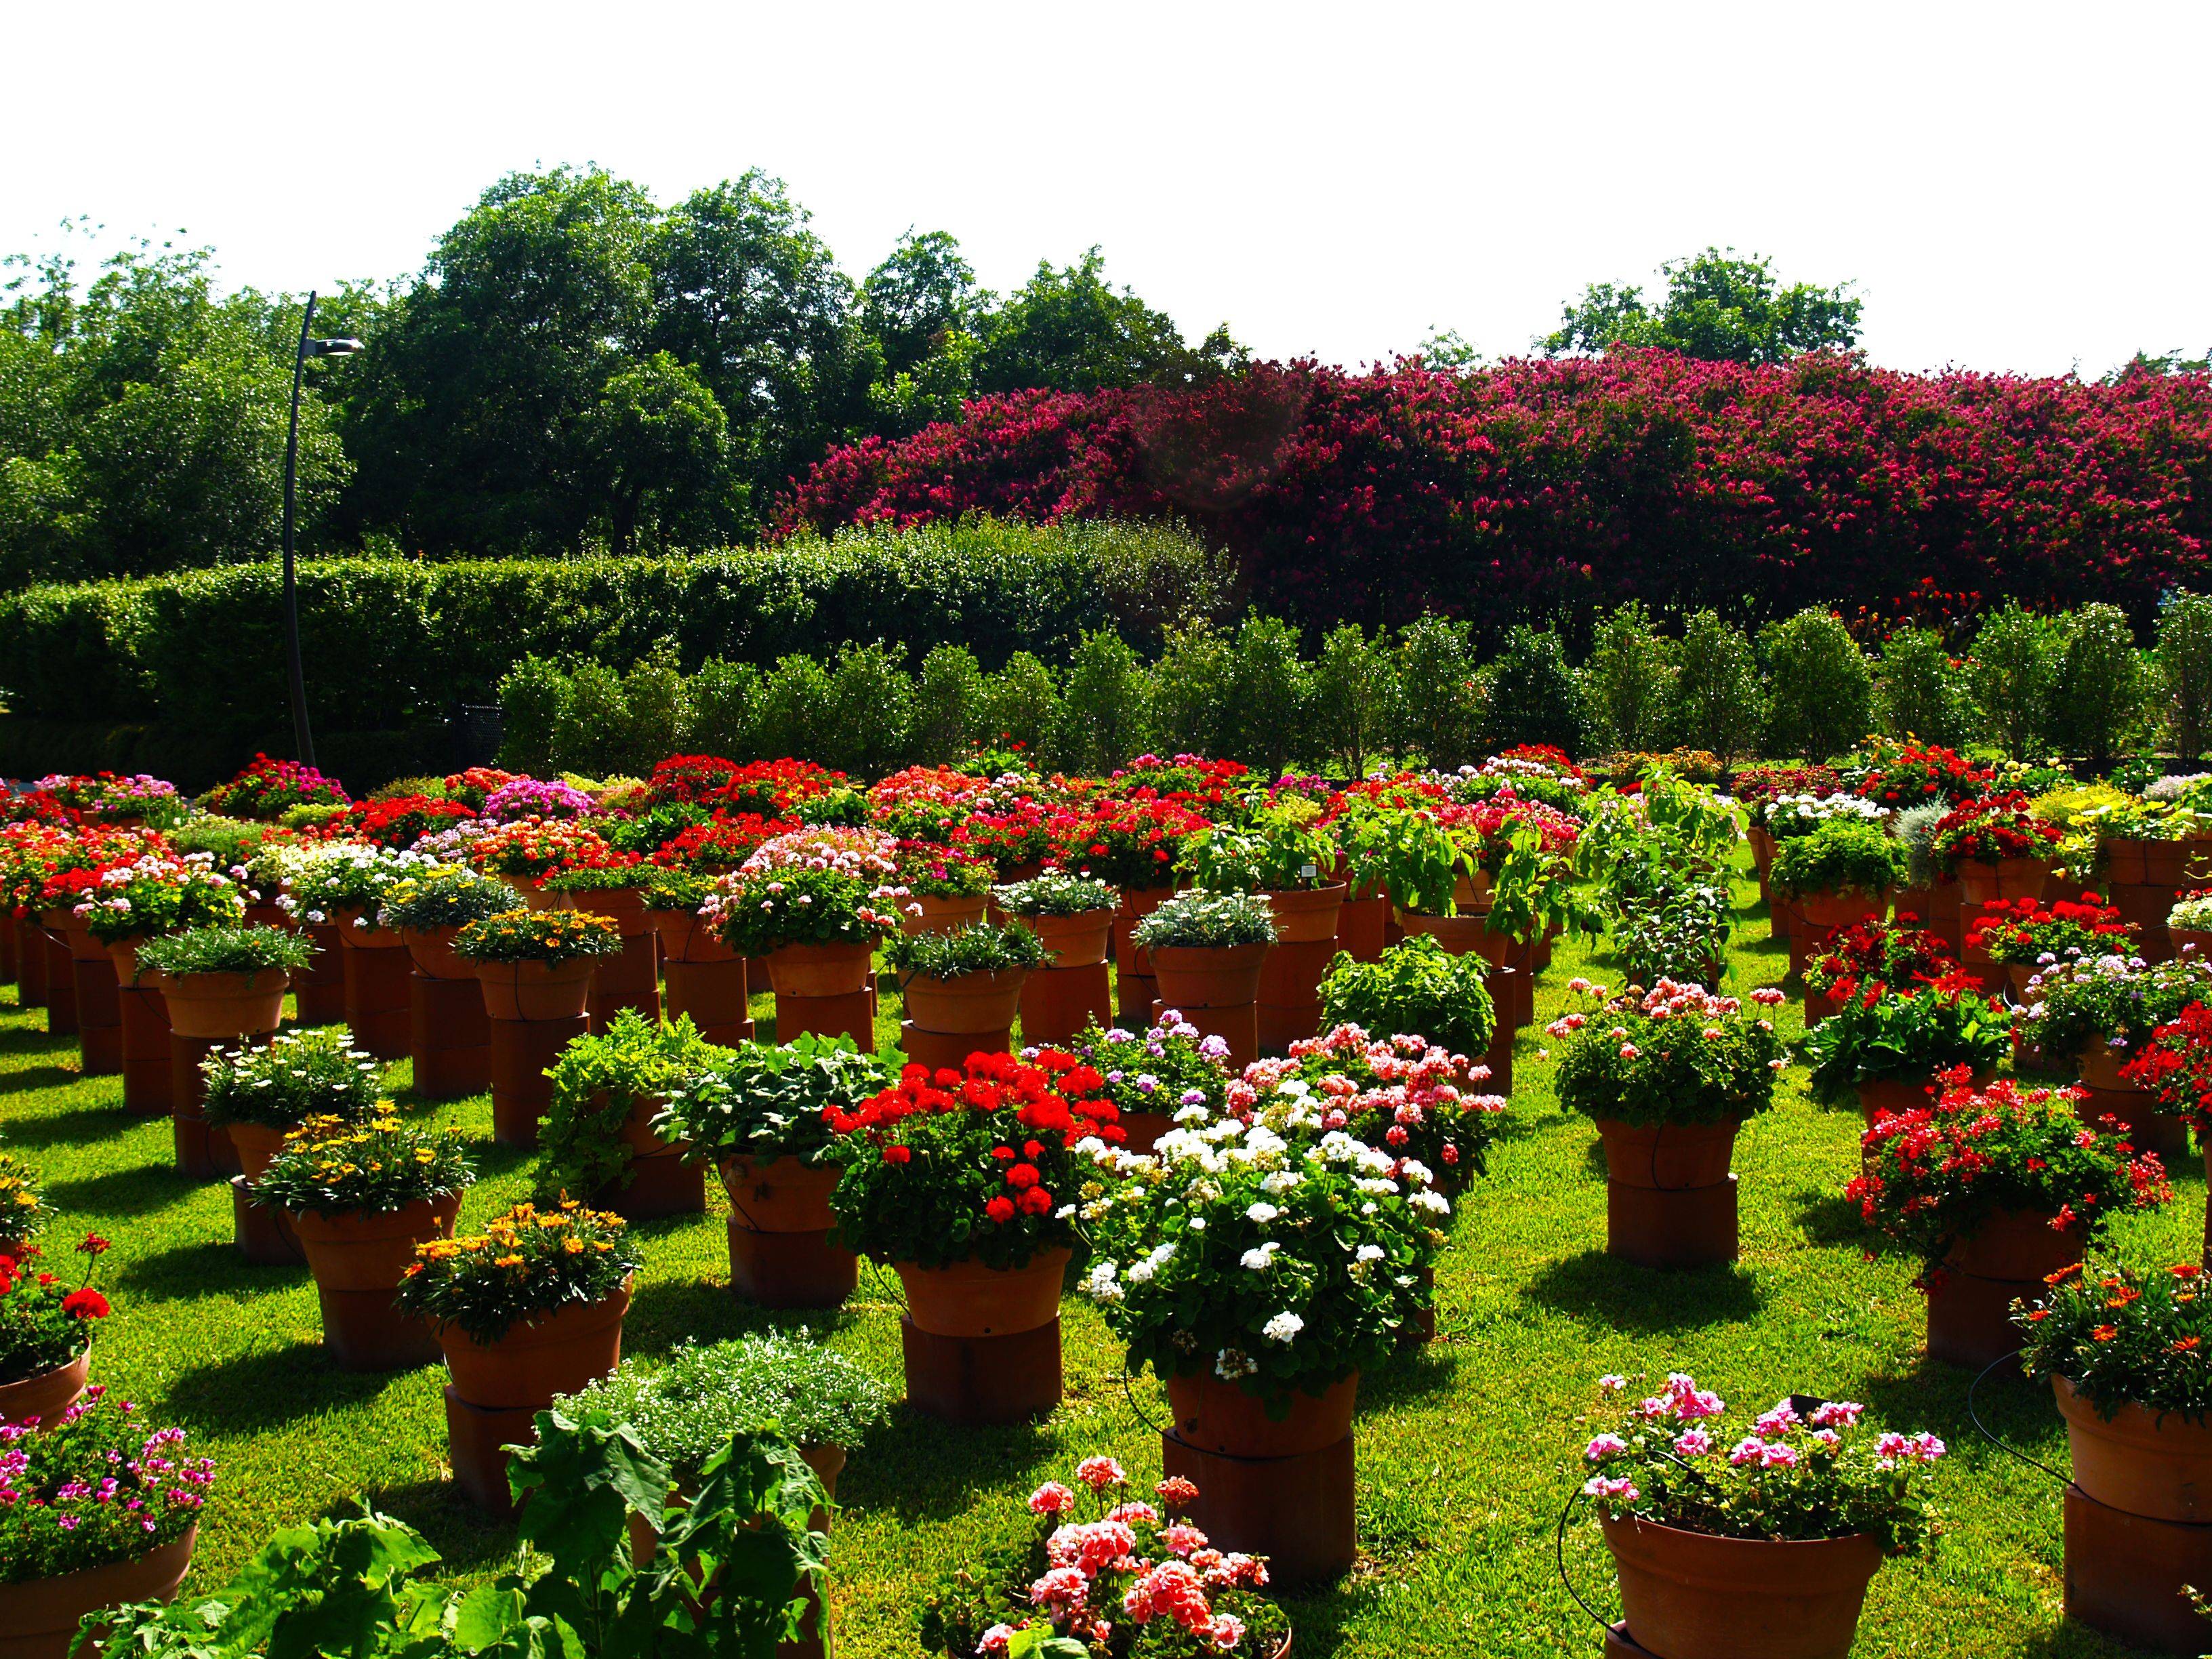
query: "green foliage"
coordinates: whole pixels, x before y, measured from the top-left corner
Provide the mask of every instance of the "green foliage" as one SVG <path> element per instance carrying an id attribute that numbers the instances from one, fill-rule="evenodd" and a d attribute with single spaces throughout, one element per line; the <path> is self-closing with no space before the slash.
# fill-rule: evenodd
<path id="1" fill-rule="evenodd" d="M 1223 755 L 1236 714 L 1232 707 L 1237 669 L 1233 638 L 1202 618 L 1169 631 L 1152 675 L 1149 724 L 1164 752 Z"/>
<path id="2" fill-rule="evenodd" d="M 1690 748 L 1710 751 L 1725 765 L 1752 751 L 1763 722 L 1764 696 L 1751 644 L 1745 634 L 1708 609 L 1693 614 L 1686 621 L 1680 646 L 1672 725 L 1678 738 Z"/>
<path id="3" fill-rule="evenodd" d="M 764 1164 L 790 1156 L 811 1163 L 831 1136 L 821 1113 L 829 1104 L 852 1109 L 890 1085 L 890 1069 L 872 1054 L 861 1053 L 849 1037 L 805 1033 L 787 1045 L 744 1042 L 698 1069 L 668 1080 L 654 1130 L 669 1139 L 686 1141 L 693 1161 L 747 1158 Z"/>
<path id="4" fill-rule="evenodd" d="M 1984 617 L 1974 636 L 1966 672 L 1972 695 L 1992 734 L 2014 760 L 2039 757 L 2049 749 L 2065 646 L 2064 629 L 2057 620 L 2026 611 L 2015 600 Z"/>
<path id="5" fill-rule="evenodd" d="M 1888 991 L 1868 1004 L 1863 996 L 1853 998 L 1807 1034 L 1806 1057 L 1811 1067 L 1808 1085 L 1815 1098 L 1832 1104 L 1851 1101 L 1860 1083 L 1887 1081 L 1923 1083 L 1958 1066 L 1977 1073 L 1993 1071 L 2008 1052 L 2012 1021 L 2002 1000 L 1921 985 L 1905 992 Z"/>
<path id="6" fill-rule="evenodd" d="M 1773 886 L 1787 895 L 1858 893 L 1877 896 L 1902 883 L 1909 867 L 1907 850 L 1880 825 L 1856 818 L 1824 821 L 1808 834 L 1789 837 L 1778 845 L 1769 875 Z"/>
<path id="7" fill-rule="evenodd" d="M 2212 748 L 2212 597 L 2177 590 L 2160 604 L 2155 656 L 2165 702 L 2166 730 L 2174 751 L 2184 763 L 2194 763 Z"/>
<path id="8" fill-rule="evenodd" d="M 159 972 L 173 977 L 202 973 L 252 973 L 270 969 L 297 973 L 318 953 L 318 947 L 290 929 L 258 926 L 197 927 L 147 941 L 137 951 L 140 972 Z"/>
<path id="9" fill-rule="evenodd" d="M 1340 951 L 1331 962 L 1321 987 L 1323 1028 L 1350 1021 L 1380 1042 L 1399 1034 L 1416 1034 L 1455 1054 L 1477 1060 L 1486 1053 L 1496 1028 L 1495 1004 L 1486 982 L 1490 965 L 1477 953 L 1449 953 L 1432 936 L 1415 933 L 1389 947 L 1376 962 L 1364 964 Z"/>
<path id="10" fill-rule="evenodd" d="M 1404 693 L 1382 630 L 1371 636 L 1356 623 L 1334 627 L 1323 639 L 1312 672 L 1308 724 L 1315 754 L 1340 760 L 1352 777 L 1364 776 L 1373 759 L 1389 744 L 1391 732 L 1403 722 L 1397 708 Z"/>
<path id="11" fill-rule="evenodd" d="M 1650 751 L 1663 748 L 1668 718 L 1674 704 L 1678 669 L 1673 642 L 1657 631 L 1642 602 L 1630 599 L 1598 621 L 1584 677 L 1585 691 L 1594 724 L 1602 734 L 1602 746 L 1613 750 Z"/>
<path id="12" fill-rule="evenodd" d="M 1097 775 L 1109 772 L 1145 750 L 1152 693 L 1150 679 L 1127 642 L 1111 630 L 1096 629 L 1085 633 L 1070 658 L 1063 696 L 1059 746 L 1064 765 L 1075 771 Z"/>
<path id="13" fill-rule="evenodd" d="M 983 673 L 972 652 L 963 645 L 946 643 L 933 647 L 922 661 L 916 688 L 913 745 L 918 755 L 934 760 L 961 753 L 979 733 L 985 690 Z"/>
<path id="14" fill-rule="evenodd" d="M 635 1113 L 650 1118 L 665 1094 L 726 1058 L 728 1051 L 703 1039 L 687 1015 L 660 1024 L 627 1007 L 617 1012 L 603 1034 L 577 1037 L 568 1044 L 548 1070 L 551 1099 L 541 1128 L 533 1189 L 538 1202 L 550 1203 L 571 1195 L 602 1202 L 608 1190 L 628 1187 L 635 1179 L 633 1150 L 624 1132 Z"/>
<path id="15" fill-rule="evenodd" d="M 468 923 L 455 937 L 453 948 L 458 955 L 470 961 L 508 963 L 533 962 L 556 965 L 580 958 L 616 955 L 622 950 L 621 934 L 613 921 L 597 915 L 574 909 L 542 910 L 516 908 Z"/>
<path id="16" fill-rule="evenodd" d="M 1132 934 L 1144 949 L 1218 947 L 1273 943 L 1276 934 L 1270 908 L 1265 898 L 1242 892 L 1223 893 L 1194 887 L 1180 892 L 1139 920 Z"/>
<path id="17" fill-rule="evenodd" d="M 477 1173 L 463 1138 L 453 1129 L 427 1130 L 402 1123 L 384 1102 L 381 1115 L 357 1121 L 337 1116 L 319 1116 L 301 1125 L 276 1152 L 254 1188 L 259 1200 L 281 1210 L 331 1217 L 360 1214 L 388 1214 L 421 1202 L 458 1194 L 471 1185 Z"/>
<path id="18" fill-rule="evenodd" d="M 2100 773 L 2109 770 L 2120 749 L 2136 732 L 2144 720 L 2144 666 L 2125 613 L 2111 605 L 2092 603 L 2064 618 L 2064 645 L 2056 686 L 2053 732 L 2063 751 L 2081 756 Z"/>
<path id="19" fill-rule="evenodd" d="M 1000 672 L 988 678 L 981 708 L 981 741 L 988 745 L 1016 748 L 1032 756 L 1046 751 L 1064 723 L 1060 696 L 1053 671 L 1031 652 L 1015 652 Z"/>
<path id="20" fill-rule="evenodd" d="M 1942 635 L 1931 629 L 1905 626 L 1893 632 L 1883 644 L 1875 669 L 1872 706 L 1881 731 L 1899 739 L 1910 737 L 1955 748 L 1968 739 L 1972 699 L 1962 671 L 1955 663 Z"/>
<path id="21" fill-rule="evenodd" d="M 1270 780 L 1280 776 L 1292 757 L 1308 752 L 1303 723 L 1312 697 L 1312 672 L 1300 653 L 1298 634 L 1279 618 L 1264 617 L 1249 612 L 1234 637 L 1228 711 L 1222 749 L 1209 752 L 1246 762 Z"/>
<path id="22" fill-rule="evenodd" d="M 1814 608 L 1765 629 L 1759 639 L 1768 671 L 1765 752 L 1775 756 L 1801 756 L 1815 760 L 1849 750 L 1866 736 L 1872 724 L 1872 673 L 1863 653 L 1839 619 L 1826 610 Z"/>
<path id="23" fill-rule="evenodd" d="M 1397 677 L 1402 693 L 1399 706 L 1401 724 L 1391 746 L 1401 757 L 1417 753 L 1434 767 L 1449 770 L 1476 758 L 1486 716 L 1486 699 L 1477 672 L 1471 628 L 1468 623 L 1425 615 L 1403 630 L 1397 649 Z"/>
<path id="24" fill-rule="evenodd" d="M 1516 624 L 1507 632 L 1500 653 L 1489 670 L 1488 734 L 1492 747 L 1501 750 L 1524 744 L 1555 745 L 1572 756 L 1591 751 L 1589 711 L 1579 680 L 1569 665 L 1563 642 L 1554 631 Z"/>
<path id="25" fill-rule="evenodd" d="M 1170 384 L 1217 373 L 1242 362 L 1243 353 L 1222 326 L 1194 349 L 1186 345 L 1172 319 L 1148 307 L 1126 287 L 1117 292 L 1103 277 L 1101 252 L 1093 246 L 1079 264 L 1056 269 L 1042 260 L 1030 280 L 986 321 L 975 376 L 976 392 L 1010 392 L 1039 386 L 1085 392 L 1106 387 Z"/>
<path id="26" fill-rule="evenodd" d="M 353 1034 L 344 1024 L 280 1033 L 215 1051 L 199 1062 L 204 1082 L 204 1112 L 215 1123 L 245 1122 L 289 1129 L 318 1115 L 356 1121 L 368 1116 L 378 1103 L 382 1067 L 370 1054 L 352 1048 Z"/>
<path id="27" fill-rule="evenodd" d="M 927 931 L 894 935 L 882 952 L 884 963 L 907 977 L 950 980 L 975 974 L 991 974 L 1043 965 L 1049 955 L 1035 933 L 1026 927 L 977 923 L 954 931 Z"/>
<path id="28" fill-rule="evenodd" d="M 1640 287 L 1592 283 L 1581 300 L 1564 307 L 1560 328 L 1534 343 L 1550 356 L 1605 352 L 1618 345 L 1630 349 L 1658 347 L 1702 358 L 1759 363 L 1780 362 L 1808 351 L 1851 352 L 1858 337 L 1863 301 L 1848 294 L 1849 283 L 1825 289 L 1802 283 L 1778 289 L 1767 258 L 1737 257 L 1733 250 L 1710 246 L 1696 256 L 1667 262 L 1660 268 L 1667 288 L 1656 307 L 1646 304 Z"/>

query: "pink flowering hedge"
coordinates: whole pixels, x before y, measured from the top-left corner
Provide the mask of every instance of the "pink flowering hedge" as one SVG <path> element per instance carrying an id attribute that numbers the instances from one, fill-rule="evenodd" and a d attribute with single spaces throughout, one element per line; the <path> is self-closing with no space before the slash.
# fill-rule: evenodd
<path id="1" fill-rule="evenodd" d="M 1765 368 L 1646 350 L 1595 360 L 1516 361 L 1458 377 L 1405 365 L 1357 374 L 1297 361 L 1195 390 L 1012 393 L 971 401 L 962 417 L 896 441 L 873 438 L 833 452 L 794 487 L 780 532 L 859 523 L 905 526 L 975 511 L 1044 522 L 1068 517 L 1182 515 L 1241 556 L 1259 604 L 1309 620 L 1407 621 L 1425 608 L 1494 617 L 1500 597 L 1526 611 L 1642 598 L 1658 604 L 1755 601 L 1775 615 L 1811 604 L 1884 605 L 1929 577 L 1944 588 L 2075 603 L 2109 599 L 2144 617 L 2167 586 L 2203 583 L 2212 514 L 2212 379 L 2136 375 L 2114 385 L 1956 373 L 1915 376 L 1822 356 Z"/>

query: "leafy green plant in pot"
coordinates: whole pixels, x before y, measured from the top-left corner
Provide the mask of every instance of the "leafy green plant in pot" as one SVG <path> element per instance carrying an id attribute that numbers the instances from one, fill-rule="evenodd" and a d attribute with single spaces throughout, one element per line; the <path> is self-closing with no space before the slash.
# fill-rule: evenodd
<path id="1" fill-rule="evenodd" d="M 379 926 L 395 931 L 404 944 L 416 969 L 430 979 L 472 980 L 477 976 L 474 965 L 453 948 L 460 930 L 470 924 L 525 907 L 521 895 L 506 882 L 463 866 L 444 865 L 400 878 L 383 890 L 378 914 Z"/>
<path id="2" fill-rule="evenodd" d="M 1255 1001 L 1263 958 L 1278 937 L 1268 901 L 1255 894 L 1193 888 L 1176 895 L 1141 919 L 1132 931 L 1134 943 L 1151 956 L 1163 1004 L 1182 1010 L 1241 1007 Z"/>
<path id="3" fill-rule="evenodd" d="M 605 917 L 573 910 L 544 910 L 521 908 L 496 914 L 465 926 L 454 939 L 454 953 L 475 965 L 489 1018 L 496 1020 L 550 1020 L 576 1018 L 586 1011 L 594 963 L 620 954 L 623 939 L 615 924 Z"/>
<path id="4" fill-rule="evenodd" d="M 291 930 L 264 927 L 210 927 L 167 935 L 143 943 L 137 956 L 139 977 L 151 977 L 167 1003 L 172 1030 L 179 1036 L 206 1040 L 239 1038 L 275 1030 L 281 1018 L 283 996 L 292 977 L 316 955 L 318 947 Z"/>
<path id="5" fill-rule="evenodd" d="M 1220 892 L 1258 893 L 1267 895 L 1279 943 L 1311 943 L 1334 939 L 1346 884 L 1336 875 L 1340 859 L 1334 836 L 1318 823 L 1315 804 L 1300 799 L 1290 798 L 1257 811 L 1243 823 L 1218 823 L 1185 838 L 1179 847 L 1176 867 L 1195 888 Z"/>
<path id="6" fill-rule="evenodd" d="M 579 1037 L 568 1043 L 550 1069 L 550 1103 L 539 1133 L 539 1158 L 533 1179 L 534 1197 L 542 1205 L 576 1194 L 640 1220 L 623 1201 L 624 1193 L 638 1183 L 641 1166 L 681 1168 L 686 1147 L 663 1139 L 654 1127 L 666 1094 L 729 1057 L 729 1051 L 703 1039 L 690 1019 L 680 1015 L 665 1024 L 649 1020 L 633 1008 L 617 1011 L 604 1033 Z M 703 1207 L 702 1200 L 684 1204 L 685 1211 Z M 648 1183 L 662 1197 L 665 1182 Z"/>
<path id="7" fill-rule="evenodd" d="M 1091 966 L 1107 961 L 1116 892 L 1107 882 L 1049 871 L 1024 881 L 998 885 L 991 890 L 993 904 L 1007 917 L 1019 921 L 1036 935 L 1047 950 L 1046 967 L 1062 969 Z"/>
<path id="8" fill-rule="evenodd" d="M 733 1284 L 754 1302 L 776 1307 L 835 1306 L 842 1302 L 857 1283 L 857 1259 L 829 1237 L 837 1222 L 830 1203 L 842 1166 L 827 1154 L 834 1138 L 829 1111 L 852 1112 L 884 1091 L 893 1079 L 885 1065 L 845 1038 L 808 1034 L 787 1045 L 741 1043 L 711 1064 L 670 1082 L 654 1128 L 659 1135 L 685 1146 L 687 1158 L 715 1164 L 730 1200 L 729 1236 Z"/>
<path id="9" fill-rule="evenodd" d="M 1884 1114 L 1924 1106 L 1936 1078 L 1961 1067 L 1972 1078 L 1987 1080 L 2008 1054 L 2013 1020 L 2002 1000 L 1981 994 L 1974 980 L 1954 968 L 1930 981 L 1913 980 L 1892 987 L 1875 980 L 1841 981 L 1834 989 L 1838 1006 L 1806 1037 L 1805 1052 L 1811 1066 L 1809 1087 L 1815 1098 L 1830 1106 L 1856 1097 L 1870 1130 Z"/>
<path id="10" fill-rule="evenodd" d="M 262 1042 L 247 1042 L 215 1051 L 200 1060 L 206 1118 L 228 1132 L 248 1182 L 258 1182 L 289 1133 L 312 1118 L 328 1118 L 358 1123 L 378 1110 L 382 1066 L 373 1056 L 354 1048 L 349 1028 L 339 1025 L 273 1035 Z"/>
<path id="11" fill-rule="evenodd" d="M 422 1317 L 398 1309 L 394 1293 L 416 1261 L 419 1245 L 452 1238 L 461 1197 L 477 1173 L 457 1131 L 425 1131 L 404 1123 L 386 1103 L 364 1121 L 334 1115 L 311 1118 L 291 1130 L 256 1182 L 259 1199 L 283 1212 L 316 1281 L 325 1341 L 337 1364 L 349 1370 L 380 1371 L 433 1363 L 440 1355 L 440 1346 Z"/>
<path id="12" fill-rule="evenodd" d="M 1491 966 L 1479 956 L 1450 954 L 1432 937 L 1415 934 L 1389 946 L 1375 963 L 1362 963 L 1341 951 L 1333 959 L 1322 988 L 1324 1027 L 1333 1027 L 1348 1022 L 1375 1036 L 1416 1034 L 1474 1064 L 1489 1053 L 1497 1028 L 1497 1012 L 1487 983 Z"/>
<path id="13" fill-rule="evenodd" d="M 1002 927 L 979 922 L 955 931 L 936 930 L 903 933 L 889 940 L 884 953 L 885 963 L 897 972 L 908 1017 L 918 1030 L 965 1035 L 1003 1034 L 1012 1024 L 1027 974 L 1046 961 L 1046 950 L 1036 933 L 1018 924 Z"/>
<path id="14" fill-rule="evenodd" d="M 1902 884 L 1909 864 L 1905 848 L 1877 824 L 1847 818 L 1824 822 L 1806 835 L 1791 837 L 1779 843 L 1769 876 L 1774 889 L 1795 902 L 1808 926 L 1830 932 L 1885 914 L 1892 891 Z"/>

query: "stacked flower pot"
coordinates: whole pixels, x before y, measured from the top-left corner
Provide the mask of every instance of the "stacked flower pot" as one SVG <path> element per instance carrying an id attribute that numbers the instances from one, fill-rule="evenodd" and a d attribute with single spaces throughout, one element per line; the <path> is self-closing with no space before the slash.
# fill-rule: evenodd
<path id="1" fill-rule="evenodd" d="M 170 1024 L 165 1001 L 156 986 L 137 973 L 137 939 L 112 942 L 108 947 L 117 980 L 125 1110 L 135 1115 L 154 1117 L 171 1115 L 174 1103 L 174 1082 L 170 1060 Z"/>
<path id="2" fill-rule="evenodd" d="M 775 996 L 777 1041 L 786 1043 L 804 1034 L 848 1037 L 864 1051 L 873 1051 L 876 1001 L 869 944 L 781 944 L 768 952 L 769 980 Z"/>
<path id="3" fill-rule="evenodd" d="M 928 1416 L 968 1427 L 1038 1420 L 1058 1407 L 1062 1388 L 1060 1307 L 1061 1282 L 1072 1253 L 1066 1247 L 1039 1251 L 1024 1264 L 1006 1268 L 989 1268 L 973 1258 L 934 1267 L 895 1261 L 908 1306 L 900 1330 L 908 1404 Z"/>
<path id="4" fill-rule="evenodd" d="M 646 913 L 658 936 L 668 1016 L 688 1016 L 708 1041 L 726 1046 L 750 1041 L 755 1034 L 749 1006 L 750 987 L 746 960 L 722 942 L 694 908 L 650 909 Z"/>
<path id="5" fill-rule="evenodd" d="M 1091 1021 L 1109 1025 L 1113 1017 L 1112 990 L 1108 963 L 1112 941 L 1113 910 L 1103 909 L 1069 915 L 1031 915 L 1020 919 L 1036 934 L 1048 953 L 1046 963 L 1029 972 L 1021 986 L 1018 1012 L 1024 1044 L 1064 1044 Z"/>
<path id="6" fill-rule="evenodd" d="M 594 963 L 617 947 L 612 925 L 596 916 L 550 908 L 510 912 L 469 924 L 456 938 L 455 949 L 475 965 L 489 1027 L 489 1048 L 495 1140 L 501 1145 L 531 1150 L 538 1145 L 539 1121 L 552 1097 L 549 1070 L 566 1046 L 587 1030 L 586 1011 Z"/>
<path id="7" fill-rule="evenodd" d="M 410 960 L 408 1054 L 412 1063 L 412 1091 L 425 1099 L 447 1100 L 483 1092 L 489 1087 L 491 1026 L 475 964 L 454 952 L 455 926 L 426 928 L 402 927 L 398 931 Z"/>
<path id="8" fill-rule="evenodd" d="M 774 1309 L 823 1309 L 840 1307 L 857 1286 L 859 1257 L 831 1237 L 836 1221 L 829 1200 L 839 1176 L 836 1167 L 815 1168 L 790 1155 L 765 1162 L 738 1155 L 721 1159 L 717 1167 L 730 1205 L 727 1228 L 732 1291 L 745 1301 Z"/>
<path id="9" fill-rule="evenodd" d="M 155 976 L 170 1017 L 175 1160 L 179 1171 L 193 1180 L 209 1180 L 240 1173 L 238 1156 L 228 1133 L 209 1123 L 203 1109 L 206 1085 L 200 1064 L 211 1051 L 274 1032 L 279 1026 L 289 976 L 283 969 L 264 969 L 251 973 L 210 973 Z"/>
<path id="10" fill-rule="evenodd" d="M 2078 1066 L 2082 1096 L 2078 1109 L 2084 1121 L 2094 1127 L 2108 1116 L 2118 1121 L 2138 1146 L 2155 1153 L 2170 1163 L 2188 1154 L 2188 1129 L 2180 1117 L 2160 1109 L 2154 1094 L 2130 1081 L 2122 1073 L 2133 1054 L 2103 1043 L 2092 1043 L 2080 1054 Z"/>
<path id="11" fill-rule="evenodd" d="M 1164 1475 L 1194 1482 L 1200 1493 L 1188 1507 L 1188 1519 L 1219 1547 L 1267 1557 L 1272 1576 L 1291 1583 L 1334 1579 L 1352 1565 L 1358 1554 L 1353 1416 L 1359 1377 L 1357 1370 L 1320 1394 L 1294 1393 L 1287 1416 L 1272 1419 L 1257 1396 L 1211 1376 L 1170 1376 L 1166 1382 L 1173 1425 L 1161 1435 Z"/>
<path id="12" fill-rule="evenodd" d="M 1133 940 L 1133 931 L 1138 922 L 1174 896 L 1175 889 L 1170 885 L 1121 889 L 1111 927 L 1117 1005 L 1122 1023 L 1139 1030 L 1152 1021 L 1155 1003 L 1160 1000 L 1151 956 Z"/>
<path id="13" fill-rule="evenodd" d="M 51 1036 L 76 1036 L 79 1027 L 75 970 L 66 929 L 74 918 L 66 908 L 44 911 L 40 918 L 40 949 L 44 964 L 44 1006 L 46 1033 Z"/>
<path id="14" fill-rule="evenodd" d="M 123 1071 L 122 1016 L 116 967 L 107 950 L 73 912 L 63 912 L 62 936 L 69 961 L 82 1076 L 115 1075 Z"/>
<path id="15" fill-rule="evenodd" d="M 574 908 L 612 921 L 620 933 L 621 951 L 595 963 L 588 1011 L 591 1030 L 604 1032 L 616 1012 L 632 1009 L 651 1020 L 659 1020 L 661 1012 L 658 932 L 635 886 L 578 889 L 571 896 Z"/>
<path id="16" fill-rule="evenodd" d="M 2198 883 L 2212 861 L 2212 842 L 2201 839 L 2168 840 L 2112 836 L 2100 842 L 2110 902 L 2120 910 L 2123 920 L 2135 927 L 2141 955 L 2153 962 L 2168 959 L 2179 949 L 2167 933 L 2166 915 L 2182 894 Z"/>
<path id="17" fill-rule="evenodd" d="M 46 936 L 35 918 L 27 914 L 12 918 L 9 927 L 15 943 L 15 981 L 18 994 L 18 1006 L 23 1010 L 46 1009 L 47 993 L 47 955 Z"/>
<path id="18" fill-rule="evenodd" d="M 1321 1021 L 1320 983 L 1339 947 L 1339 932 L 1348 885 L 1341 881 L 1318 887 L 1267 891 L 1277 934 L 1276 942 L 1264 956 L 1256 1000 L 1257 1048 L 1267 1053 L 1285 1054 L 1291 1043 L 1316 1035 Z"/>

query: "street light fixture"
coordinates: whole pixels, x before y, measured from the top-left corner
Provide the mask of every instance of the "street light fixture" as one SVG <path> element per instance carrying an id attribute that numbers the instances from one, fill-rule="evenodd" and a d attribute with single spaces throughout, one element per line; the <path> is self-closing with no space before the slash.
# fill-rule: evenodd
<path id="1" fill-rule="evenodd" d="M 311 337 L 310 332 L 318 295 L 311 290 L 304 310 L 295 362 L 285 464 L 283 534 L 283 582 L 291 703 L 295 743 L 301 762 L 313 767 L 314 757 L 306 701 L 298 617 L 295 550 L 295 481 L 298 422 L 304 363 L 310 357 L 345 357 L 362 350 L 362 341 L 349 337 Z"/>

